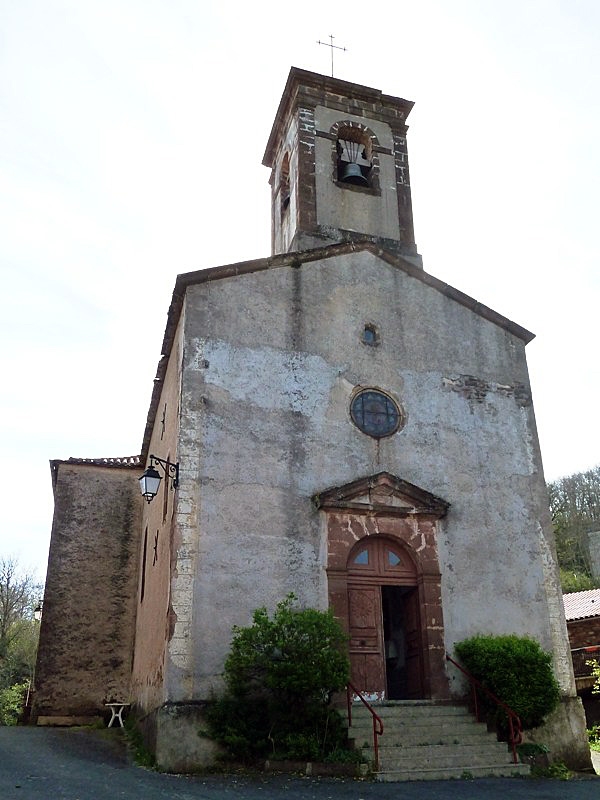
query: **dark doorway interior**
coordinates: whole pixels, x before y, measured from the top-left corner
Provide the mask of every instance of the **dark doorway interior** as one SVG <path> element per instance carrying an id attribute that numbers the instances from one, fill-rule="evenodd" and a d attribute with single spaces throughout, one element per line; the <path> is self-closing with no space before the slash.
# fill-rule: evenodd
<path id="1" fill-rule="evenodd" d="M 415 697 L 415 682 L 412 648 L 414 636 L 412 616 L 412 601 L 417 591 L 415 587 L 389 586 L 381 586 L 386 668 L 386 694 L 388 698 L 394 700 L 411 699 Z"/>

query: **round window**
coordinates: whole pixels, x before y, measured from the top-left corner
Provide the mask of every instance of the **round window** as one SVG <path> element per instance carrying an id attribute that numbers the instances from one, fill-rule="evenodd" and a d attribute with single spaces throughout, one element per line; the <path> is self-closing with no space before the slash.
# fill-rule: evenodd
<path id="1" fill-rule="evenodd" d="M 400 409 L 392 398 L 380 391 L 373 389 L 367 389 L 359 392 L 352 400 L 350 410 L 352 420 L 357 427 L 364 433 L 375 438 L 382 438 L 393 434 L 403 425 L 403 419 Z"/>

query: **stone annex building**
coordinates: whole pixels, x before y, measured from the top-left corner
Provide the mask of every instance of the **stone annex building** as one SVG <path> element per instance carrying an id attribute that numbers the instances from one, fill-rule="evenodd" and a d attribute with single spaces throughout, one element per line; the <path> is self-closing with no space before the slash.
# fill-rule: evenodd
<path id="1" fill-rule="evenodd" d="M 371 698 L 445 699 L 465 688 L 445 659 L 458 641 L 478 633 L 531 635 L 552 653 L 563 701 L 543 736 L 555 754 L 572 764 L 589 765 L 583 713 L 575 688 L 525 355 L 532 333 L 424 271 L 414 238 L 406 133 L 411 102 L 366 87 L 292 68 L 264 154 L 272 192 L 272 256 L 177 276 L 139 457 L 51 461 L 55 506 L 32 715 L 39 721 L 99 714 L 107 701 L 129 700 L 162 767 L 184 770 L 210 760 L 210 744 L 199 735 L 203 702 L 219 689 L 233 624 L 248 625 L 253 609 L 265 605 L 271 609 L 292 590 L 303 605 L 332 609 L 349 631 L 353 683 Z M 164 479 L 153 502 L 144 502 L 137 480 L 151 461 Z"/>

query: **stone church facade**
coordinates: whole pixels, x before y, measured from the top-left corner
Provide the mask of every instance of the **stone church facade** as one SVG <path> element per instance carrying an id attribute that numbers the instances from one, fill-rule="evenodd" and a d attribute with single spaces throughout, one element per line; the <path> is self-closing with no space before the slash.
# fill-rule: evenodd
<path id="1" fill-rule="evenodd" d="M 292 590 L 304 606 L 333 609 L 348 631 L 353 683 L 373 699 L 447 699 L 465 688 L 444 659 L 456 642 L 477 633 L 530 635 L 552 654 L 563 701 L 546 731 L 555 754 L 578 766 L 589 763 L 581 705 L 576 696 L 525 355 L 532 333 L 424 271 L 414 240 L 406 134 L 411 103 L 376 90 L 292 68 L 262 162 L 272 171 L 272 256 L 177 276 L 140 457 L 129 459 L 74 459 L 52 462 L 55 506 L 33 717 L 83 716 L 101 711 L 108 700 L 129 700 L 161 765 L 186 770 L 211 760 L 211 744 L 198 736 L 204 703 L 219 687 L 233 625 L 246 625 L 257 606 L 272 608 Z M 178 466 L 178 480 L 166 477 L 152 503 L 142 500 L 136 482 L 152 455 Z"/>

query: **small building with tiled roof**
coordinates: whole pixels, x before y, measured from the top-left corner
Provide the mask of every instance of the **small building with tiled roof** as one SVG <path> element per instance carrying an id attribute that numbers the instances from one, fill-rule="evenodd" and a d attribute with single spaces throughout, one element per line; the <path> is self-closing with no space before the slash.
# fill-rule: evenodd
<path id="1" fill-rule="evenodd" d="M 600 703 L 597 696 L 591 693 L 596 681 L 591 673 L 590 660 L 596 660 L 600 662 L 600 589 L 591 589 L 578 592 L 564 594 L 563 598 L 575 678 L 578 692 L 581 696 L 586 714 L 588 727 L 600 723 Z"/>
<path id="2" fill-rule="evenodd" d="M 591 589 L 578 592 L 564 594 L 563 598 L 568 634 L 574 662 L 575 675 L 580 686 L 579 678 L 589 677 L 590 671 L 586 664 L 592 653 L 597 653 L 600 658 L 600 589 Z"/>
<path id="3" fill-rule="evenodd" d="M 596 617 L 600 617 L 600 589 L 591 589 L 578 592 L 568 593 L 563 595 L 563 599 L 565 608 L 565 615 L 567 623 L 572 623 L 581 620 Z M 598 633 L 598 639 L 600 642 L 600 627 Z"/>

